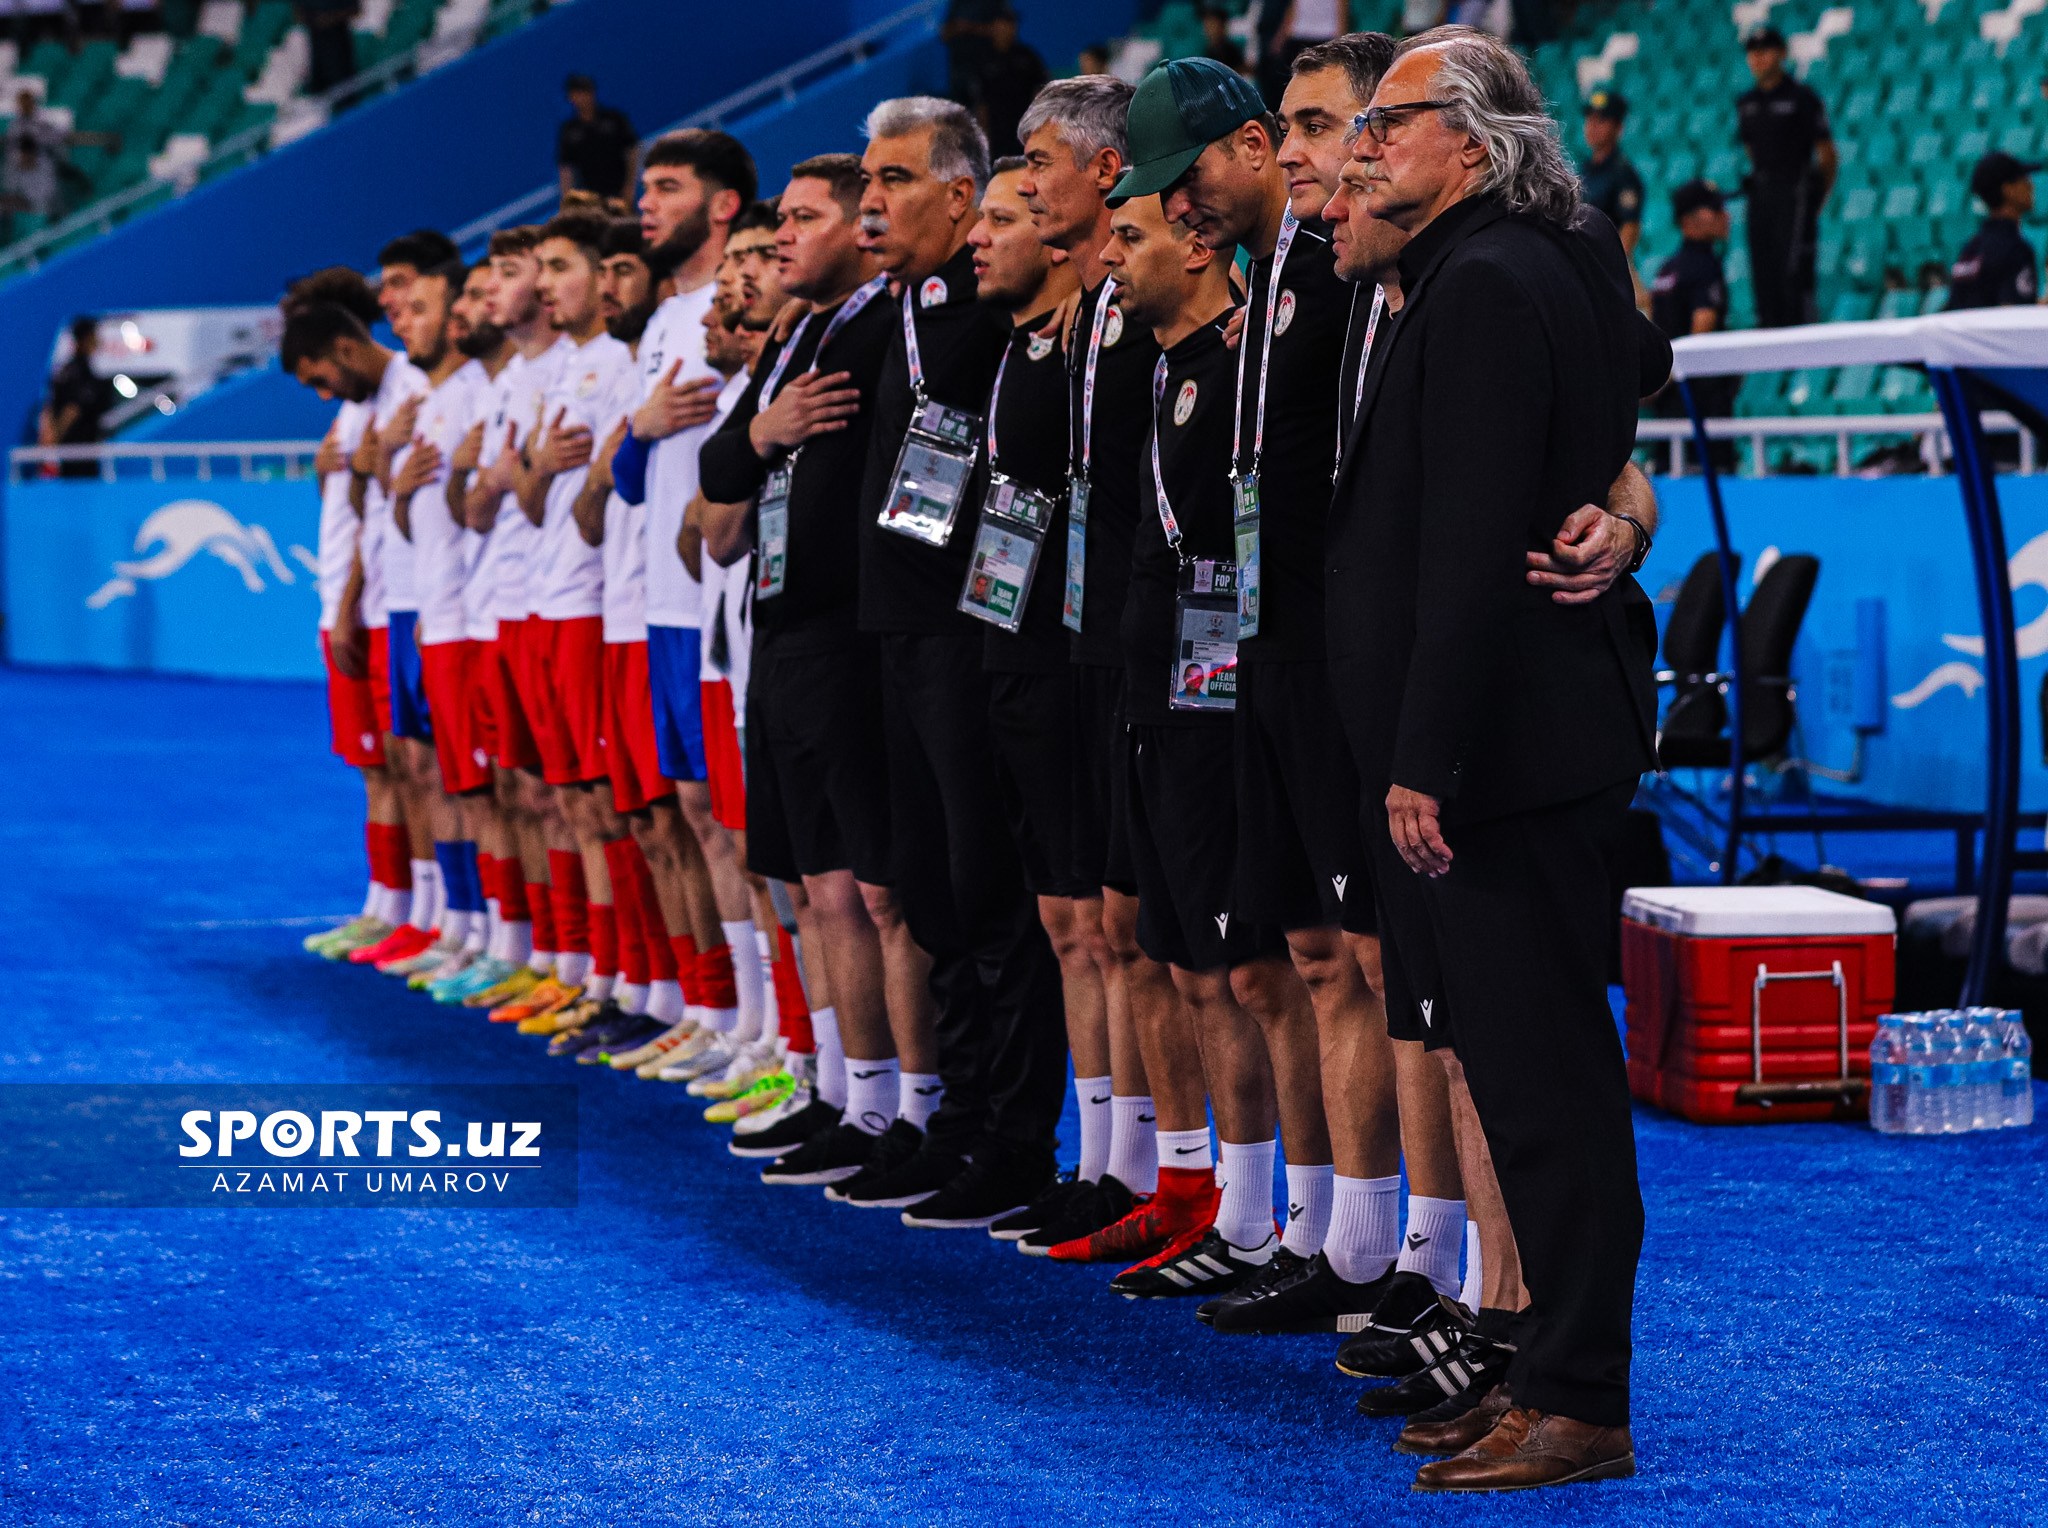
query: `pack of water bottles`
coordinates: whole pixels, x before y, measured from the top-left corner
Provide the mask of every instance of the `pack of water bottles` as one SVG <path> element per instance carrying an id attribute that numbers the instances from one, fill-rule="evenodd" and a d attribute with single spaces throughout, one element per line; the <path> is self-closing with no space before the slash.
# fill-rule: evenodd
<path id="1" fill-rule="evenodd" d="M 1870 1122 L 1879 1132 L 1910 1135 L 1937 1135 L 2031 1125 L 2034 1118 L 2030 1038 L 2019 1011 L 1978 1007 L 1881 1016 L 1870 1049 L 1871 1073 Z"/>

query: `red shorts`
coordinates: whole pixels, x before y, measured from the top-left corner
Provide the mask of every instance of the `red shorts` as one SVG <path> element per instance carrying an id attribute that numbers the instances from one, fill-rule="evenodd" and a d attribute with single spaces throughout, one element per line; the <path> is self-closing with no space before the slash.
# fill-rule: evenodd
<path id="1" fill-rule="evenodd" d="M 326 670 L 333 752 L 353 767 L 382 767 L 386 760 L 368 678 L 350 678 L 339 671 L 333 659 L 330 632 L 321 631 L 320 640 Z"/>
<path id="2" fill-rule="evenodd" d="M 606 643 L 604 647 L 605 753 L 617 811 L 636 812 L 655 800 L 672 795 L 672 785 L 661 774 L 650 691 L 647 642 Z"/>
<path id="3" fill-rule="evenodd" d="M 434 743 L 445 792 L 459 794 L 490 787 L 494 780 L 489 752 L 478 736 L 476 690 L 481 673 L 478 644 L 467 640 L 422 645 L 423 682 L 433 723 Z"/>
<path id="4" fill-rule="evenodd" d="M 537 624 L 527 620 L 499 622 L 499 638 L 486 646 L 488 666 L 485 679 L 494 726 L 494 756 L 501 768 L 538 770 L 542 763 L 522 696 L 526 691 L 526 655 L 532 644 L 529 628 Z"/>
<path id="5" fill-rule="evenodd" d="M 470 639 L 475 656 L 469 686 L 470 714 L 474 743 L 483 748 L 488 759 L 495 762 L 498 751 L 494 676 L 499 659 L 499 644 L 495 638 L 482 641 Z"/>
<path id="6" fill-rule="evenodd" d="M 704 745 L 711 806 L 715 820 L 731 831 L 744 831 L 746 824 L 746 799 L 743 760 L 729 680 L 702 681 L 700 686 Z"/>
<path id="7" fill-rule="evenodd" d="M 379 737 L 392 732 L 392 701 L 390 679 L 390 657 L 388 627 L 375 627 L 368 630 L 367 684 Z"/>
<path id="8" fill-rule="evenodd" d="M 536 619 L 529 623 L 526 685 L 522 690 L 542 764 L 543 779 L 550 785 L 581 784 L 607 778 L 604 737 L 603 654 L 602 617 L 592 616 L 565 620 Z"/>

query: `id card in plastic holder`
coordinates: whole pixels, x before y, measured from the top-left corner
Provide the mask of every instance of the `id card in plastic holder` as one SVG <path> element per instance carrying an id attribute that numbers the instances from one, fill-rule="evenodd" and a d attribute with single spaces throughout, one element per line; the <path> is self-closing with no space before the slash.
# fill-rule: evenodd
<path id="1" fill-rule="evenodd" d="M 1062 625 L 1078 634 L 1083 626 L 1087 514 L 1091 488 L 1088 478 L 1076 474 L 1069 479 L 1069 510 L 1066 555 L 1066 579 L 1062 610 Z"/>
<path id="2" fill-rule="evenodd" d="M 786 579 L 790 495 L 793 472 L 789 464 L 785 463 L 771 471 L 757 503 L 757 546 L 759 554 L 756 566 L 755 593 L 757 599 L 776 597 L 784 591 Z"/>
<path id="3" fill-rule="evenodd" d="M 1258 479 L 1255 473 L 1232 479 L 1233 507 L 1237 576 L 1239 636 L 1245 639 L 1259 634 L 1260 548 L 1261 503 Z"/>
<path id="4" fill-rule="evenodd" d="M 919 408 L 898 456 L 889 491 L 878 521 L 882 528 L 940 547 L 948 542 L 977 457 L 982 421 L 977 417 L 928 402 Z"/>
<path id="5" fill-rule="evenodd" d="M 1175 603 L 1176 656 L 1168 676 L 1170 709 L 1184 711 L 1233 712 L 1235 708 L 1239 627 L 1237 615 L 1237 570 L 1228 564 L 1199 560 L 1186 564 L 1179 577 Z"/>
<path id="6" fill-rule="evenodd" d="M 1053 515 L 1053 503 L 1043 495 L 995 473 L 992 477 L 957 609 L 1011 633 L 1018 631 L 1023 620 L 1044 537 Z"/>

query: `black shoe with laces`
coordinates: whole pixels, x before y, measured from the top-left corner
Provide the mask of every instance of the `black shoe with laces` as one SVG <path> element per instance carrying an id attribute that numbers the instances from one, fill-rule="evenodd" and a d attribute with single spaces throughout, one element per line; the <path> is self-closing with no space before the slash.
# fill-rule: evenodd
<path id="1" fill-rule="evenodd" d="M 865 1169 L 884 1139 L 841 1122 L 828 1129 L 821 1130 L 768 1165 L 761 1174 L 761 1182 L 768 1184 L 827 1185 L 850 1179 Z"/>
<path id="2" fill-rule="evenodd" d="M 1248 1285 L 1217 1303 L 1209 1324 L 1221 1333 L 1269 1333 L 1356 1332 L 1365 1329 L 1394 1276 L 1391 1269 L 1376 1279 L 1355 1283 L 1339 1278 L 1324 1252 L 1294 1263 L 1295 1276 L 1254 1289 Z"/>
<path id="3" fill-rule="evenodd" d="M 1429 1357 L 1423 1368 L 1394 1385 L 1366 1390 L 1357 1401 L 1357 1412 L 1370 1417 L 1413 1416 L 1456 1401 L 1460 1407 L 1452 1415 L 1461 1415 L 1505 1378 L 1515 1348 L 1455 1324 L 1421 1333 L 1411 1339 L 1411 1345 Z"/>
<path id="4" fill-rule="evenodd" d="M 558 1036 L 550 1046 L 550 1056 L 570 1056 L 582 1064 L 596 1064 L 598 1050 L 607 1046 L 611 1038 L 632 1023 L 638 1016 L 626 1015 L 613 998 L 606 998 L 591 1017 L 577 1029 Z M 562 1044 L 562 1050 L 554 1050 L 554 1044 Z"/>
<path id="5" fill-rule="evenodd" d="M 767 1129 L 745 1136 L 735 1135 L 728 1146 L 729 1153 L 742 1158 L 779 1158 L 810 1141 L 813 1137 L 830 1132 L 840 1122 L 842 1111 L 837 1107 L 814 1097 L 810 1103 L 779 1120 Z"/>
<path id="6" fill-rule="evenodd" d="M 1262 1269 L 1233 1290 L 1205 1301 L 1196 1311 L 1197 1320 L 1206 1325 L 1212 1325 L 1216 1315 L 1225 1308 L 1244 1301 L 1258 1299 L 1282 1285 L 1293 1282 L 1307 1266 L 1306 1261 L 1283 1246 L 1276 1251 L 1272 1260 Z"/>
<path id="7" fill-rule="evenodd" d="M 1135 1196 L 1115 1175 L 1105 1173 L 1099 1181 L 1087 1186 L 1092 1192 L 1075 1195 L 1058 1219 L 1019 1238 L 1016 1244 L 1020 1252 L 1032 1256 L 1046 1256 L 1052 1247 L 1070 1241 L 1089 1237 L 1122 1219 L 1134 1206 Z"/>
<path id="8" fill-rule="evenodd" d="M 1096 1186 L 1092 1181 L 1079 1178 L 1077 1168 L 1065 1172 L 1021 1210 L 1000 1218 L 988 1226 L 989 1235 L 994 1239 L 1014 1242 L 1031 1232 L 1041 1230 L 1057 1222 L 1070 1204 L 1092 1192 Z"/>
<path id="9" fill-rule="evenodd" d="M 938 1191 L 903 1212 L 902 1221 L 908 1227 L 931 1229 L 978 1229 L 1020 1212 L 1055 1183 L 1057 1170 L 1050 1151 L 991 1143 L 978 1149 L 967 1165 Z"/>
<path id="10" fill-rule="evenodd" d="M 1129 1298 L 1162 1298 L 1220 1294 L 1241 1286 L 1273 1260 L 1278 1251 L 1278 1232 L 1273 1233 L 1258 1248 L 1241 1248 L 1229 1243 L 1212 1224 L 1204 1235 L 1179 1256 L 1163 1262 L 1137 1264 L 1114 1277 L 1108 1288 Z"/>
<path id="11" fill-rule="evenodd" d="M 1452 1312 L 1463 1313 L 1463 1307 L 1439 1295 L 1425 1276 L 1412 1272 L 1396 1272 L 1373 1315 L 1371 1324 L 1340 1347 L 1334 1361 L 1341 1372 L 1360 1378 L 1401 1378 L 1423 1369 L 1426 1360 L 1411 1339 L 1450 1326 L 1470 1327 L 1470 1317 L 1461 1320 Z"/>
<path id="12" fill-rule="evenodd" d="M 928 1138 L 906 1159 L 889 1171 L 875 1171 L 880 1163 L 874 1162 L 857 1178 L 839 1187 L 836 1197 L 858 1208 L 906 1208 L 940 1192 L 969 1166 L 965 1155 L 932 1147 Z M 1014 1199 L 1003 1211 L 1021 1207 Z"/>
<path id="13" fill-rule="evenodd" d="M 899 1117 L 878 1137 L 871 1138 L 874 1144 L 859 1173 L 831 1183 L 825 1190 L 826 1198 L 836 1201 L 845 1201 L 849 1190 L 864 1189 L 876 1179 L 893 1172 L 913 1157 L 924 1143 L 924 1132 Z"/>
<path id="14" fill-rule="evenodd" d="M 620 1013 L 618 1021 L 608 1027 L 593 1046 L 580 1052 L 577 1057 L 578 1064 L 591 1065 L 610 1061 L 612 1057 L 637 1048 L 669 1028 L 668 1024 L 643 1014 L 628 1015 Z M 604 1017 L 601 1013 L 597 1022 L 602 1023 Z"/>

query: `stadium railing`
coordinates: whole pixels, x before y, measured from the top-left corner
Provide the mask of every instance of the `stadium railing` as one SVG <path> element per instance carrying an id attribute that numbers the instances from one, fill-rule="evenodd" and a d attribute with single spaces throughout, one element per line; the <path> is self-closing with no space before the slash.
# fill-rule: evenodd
<path id="1" fill-rule="evenodd" d="M 26 481 L 40 477 L 47 467 L 86 461 L 98 465 L 97 481 L 112 482 L 141 477 L 160 483 L 183 477 L 203 482 L 215 479 L 215 462 L 229 462 L 228 476 L 247 482 L 309 479 L 320 440 L 130 443 L 14 448 L 8 453 L 9 480 Z"/>
<path id="2" fill-rule="evenodd" d="M 1871 437 L 1913 437 L 1919 458 L 1930 475 L 1942 475 L 1951 470 L 1952 450 L 1942 416 L 1938 412 L 1903 414 L 1718 418 L 1706 421 L 1709 439 L 1747 442 L 1749 448 L 1742 476 L 1801 475 L 1795 472 L 1771 472 L 1765 444 L 1766 440 L 1833 440 L 1833 476 L 1858 476 L 1852 440 Z M 1690 422 L 1684 419 L 1638 419 L 1637 448 L 1655 447 L 1645 468 L 1653 475 L 1687 476 L 1684 444 L 1692 439 Z M 2019 435 L 2018 474 L 2031 475 L 2039 470 L 2036 438 L 2009 413 L 1988 410 L 1981 416 L 1987 435 Z"/>

